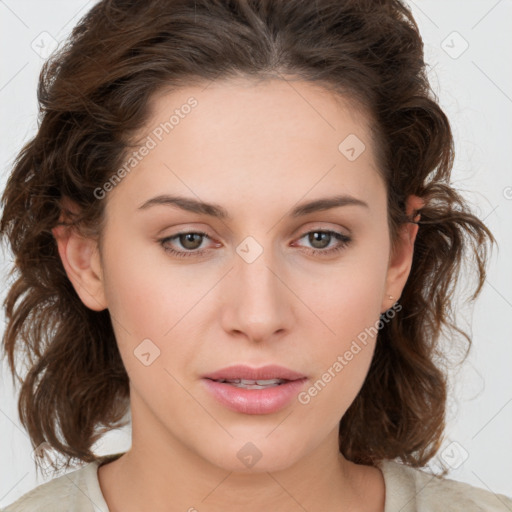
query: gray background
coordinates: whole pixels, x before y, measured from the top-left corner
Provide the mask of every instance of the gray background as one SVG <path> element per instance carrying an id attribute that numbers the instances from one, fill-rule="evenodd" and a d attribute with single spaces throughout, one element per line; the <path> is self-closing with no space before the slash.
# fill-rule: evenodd
<path id="1" fill-rule="evenodd" d="M 456 159 L 452 181 L 475 206 L 475 210 L 495 234 L 500 248 L 491 257 L 488 276 L 481 296 L 475 305 L 461 307 L 459 315 L 461 325 L 469 329 L 473 337 L 473 350 L 465 366 L 452 370 L 446 437 L 442 449 L 429 466 L 435 471 L 441 464 L 451 468 L 449 477 L 497 492 L 512 495 L 512 373 L 510 369 L 512 362 L 512 222 L 512 72 L 510 64 L 512 45 L 512 0 L 471 0 L 423 1 L 409 1 L 423 36 L 430 77 L 441 104 L 451 121 L 456 141 Z M 80 0 L 0 0 L 0 113 L 0 154 L 2 191 L 16 153 L 35 132 L 37 111 L 36 86 L 41 65 L 56 41 L 63 41 L 77 22 L 96 2 Z M 4 364 L 1 368 L 0 396 L 0 506 L 4 506 L 44 480 L 36 477 L 28 436 L 20 426 L 10 377 Z M 129 428 L 108 435 L 98 448 L 100 454 L 129 448 Z M 7 268 L 11 257 L 4 253 L 2 260 L 2 301 L 5 294 Z M 451 340 L 445 340 L 446 346 L 452 348 Z"/>

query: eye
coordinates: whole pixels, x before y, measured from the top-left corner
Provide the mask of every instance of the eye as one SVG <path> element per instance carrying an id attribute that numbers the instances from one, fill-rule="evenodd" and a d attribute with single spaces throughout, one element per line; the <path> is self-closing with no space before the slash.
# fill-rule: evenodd
<path id="1" fill-rule="evenodd" d="M 175 256 L 181 257 L 198 256 L 207 252 L 206 249 L 197 250 L 201 245 L 204 238 L 210 238 L 205 232 L 184 232 L 159 240 L 159 241 L 165 251 Z M 177 240 L 185 250 L 175 250 L 169 243 L 174 240 Z"/>
<path id="2" fill-rule="evenodd" d="M 309 252 L 314 255 L 321 255 L 319 256 L 331 255 L 344 249 L 349 245 L 352 240 L 349 236 L 343 234 L 336 231 L 328 230 L 314 230 L 306 233 L 299 238 L 299 240 L 307 237 L 308 242 L 314 247 L 307 252 Z M 333 241 L 336 242 L 334 246 L 329 247 Z"/>

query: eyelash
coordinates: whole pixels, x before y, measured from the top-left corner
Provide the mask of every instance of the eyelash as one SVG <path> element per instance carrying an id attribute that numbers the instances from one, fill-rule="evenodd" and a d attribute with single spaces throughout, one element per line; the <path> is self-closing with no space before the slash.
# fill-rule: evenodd
<path id="1" fill-rule="evenodd" d="M 326 250 L 324 249 L 310 249 L 309 252 L 314 255 L 318 255 L 323 256 L 335 254 L 344 249 L 351 243 L 352 239 L 345 235 L 335 231 L 329 230 L 313 230 L 303 234 L 299 239 L 299 240 L 312 233 L 320 233 L 329 234 L 340 242 L 337 246 Z M 208 234 L 200 231 L 185 231 L 187 232 L 178 233 L 172 236 L 161 239 L 159 241 L 165 252 L 178 257 L 198 257 L 206 253 L 208 249 L 182 251 L 178 251 L 165 245 L 165 243 L 178 238 L 183 235 L 192 234 L 199 235 L 208 238 L 210 238 Z"/>

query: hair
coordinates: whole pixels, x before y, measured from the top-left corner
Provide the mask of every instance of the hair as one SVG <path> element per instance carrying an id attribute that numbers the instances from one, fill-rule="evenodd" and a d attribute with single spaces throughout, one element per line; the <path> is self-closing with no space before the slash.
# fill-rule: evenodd
<path id="1" fill-rule="evenodd" d="M 380 173 L 386 186 L 390 238 L 396 243 L 399 227 L 421 214 L 411 271 L 401 297 L 402 309 L 379 330 L 375 352 L 362 388 L 339 423 L 339 450 L 348 460 L 373 466 L 383 459 L 398 459 L 409 466 L 424 466 L 441 447 L 446 418 L 447 376 L 441 343 L 443 333 L 461 334 L 468 351 L 472 338 L 455 323 L 453 307 L 459 274 L 466 262 L 476 280 L 471 299 L 477 298 L 485 279 L 488 248 L 496 239 L 449 182 L 455 150 L 450 125 L 428 81 L 420 32 L 408 6 L 397 0 L 104 0 L 93 6 L 73 29 L 65 44 L 44 63 L 38 82 L 39 124 L 36 135 L 18 152 L 2 198 L 1 233 L 9 241 L 15 260 L 10 275 L 14 275 L 4 303 L 7 321 L 2 345 L 12 374 L 20 385 L 18 412 L 35 448 L 44 442 L 69 462 L 73 459 L 83 462 L 98 460 L 91 447 L 108 430 L 118 427 L 129 410 L 129 380 L 119 353 L 108 310 L 92 311 L 82 303 L 64 270 L 51 229 L 62 223 L 102 239 L 105 203 L 94 194 L 122 164 L 136 132 L 148 121 L 150 100 L 159 92 L 230 78 L 301 80 L 314 83 L 363 108 L 370 118 Z M 405 200 L 412 193 L 424 199 L 426 205 L 406 216 Z M 66 197 L 79 207 L 78 213 L 65 209 Z"/>

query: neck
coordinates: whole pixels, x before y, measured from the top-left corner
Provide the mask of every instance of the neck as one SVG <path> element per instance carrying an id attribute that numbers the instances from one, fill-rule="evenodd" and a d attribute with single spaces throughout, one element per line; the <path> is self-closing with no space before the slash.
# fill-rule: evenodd
<path id="1" fill-rule="evenodd" d="M 143 510 L 151 510 L 155 512 L 174 510 L 194 512 L 221 512 L 242 509 L 246 512 L 259 512 L 263 510 L 275 510 L 281 512 L 340 510 L 351 508 L 372 511 L 383 511 L 383 477 L 378 469 L 354 464 L 343 457 L 338 450 L 338 433 L 336 428 L 313 450 L 279 468 L 255 464 L 251 469 L 227 469 L 206 459 L 171 435 L 158 421 L 148 423 L 148 416 L 142 418 L 132 414 L 132 448 L 118 459 L 100 467 L 98 473 L 101 488 L 111 512 Z M 382 491 L 375 494 L 375 488 L 380 485 Z M 226 455 L 225 465 L 230 466 Z"/>

